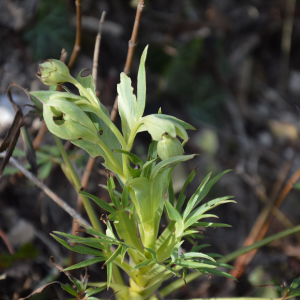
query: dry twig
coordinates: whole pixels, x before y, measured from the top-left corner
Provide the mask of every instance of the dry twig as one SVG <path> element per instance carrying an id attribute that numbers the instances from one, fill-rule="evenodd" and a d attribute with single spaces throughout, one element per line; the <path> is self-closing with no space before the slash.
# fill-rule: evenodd
<path id="1" fill-rule="evenodd" d="M 248 237 L 244 243 L 244 246 L 248 246 L 258 241 L 262 240 L 265 236 L 273 220 L 273 216 L 272 215 L 276 209 L 278 209 L 286 198 L 289 193 L 292 189 L 294 184 L 299 180 L 300 176 L 300 167 L 291 177 L 281 191 L 278 196 L 274 204 L 267 206 L 262 210 L 255 223 Z M 251 261 L 256 254 L 257 250 L 252 251 L 239 257 L 235 262 L 234 267 L 238 270 L 233 270 L 229 273 L 237 278 L 238 278 L 242 275 L 244 271 L 247 266 Z"/>
<path id="2" fill-rule="evenodd" d="M 76 9 L 76 14 L 77 18 L 76 27 L 76 38 L 74 47 L 68 65 L 69 69 L 72 67 L 78 55 L 80 50 L 81 40 L 81 0 L 77 0 L 75 1 Z"/>
<path id="3" fill-rule="evenodd" d="M 23 167 L 17 160 L 12 157 L 11 157 L 9 161 L 12 165 L 23 173 L 25 177 L 26 177 L 30 180 L 37 186 L 48 196 L 56 203 L 66 212 L 74 219 L 77 219 L 84 224 L 88 226 L 90 226 L 90 224 L 85 220 L 72 208 L 62 199 L 57 195 L 35 176 L 30 172 Z M 1 153 L 0 154 L 0 158 L 2 158 L 5 156 L 5 152 Z"/>

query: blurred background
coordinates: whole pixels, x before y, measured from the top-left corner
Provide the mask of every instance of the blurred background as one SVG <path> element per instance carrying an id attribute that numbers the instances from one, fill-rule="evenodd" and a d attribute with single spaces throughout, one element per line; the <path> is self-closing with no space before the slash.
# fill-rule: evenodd
<path id="1" fill-rule="evenodd" d="M 300 2 L 295 0 L 165 0 L 146 0 L 139 31 L 139 41 L 135 52 L 130 75 L 135 86 L 140 56 L 145 46 L 149 45 L 146 67 L 147 73 L 147 102 L 145 114 L 155 113 L 161 108 L 163 113 L 173 115 L 193 125 L 197 130 L 190 133 L 190 139 L 185 148 L 186 154 L 196 153 L 201 154 L 191 161 L 180 164 L 175 170 L 173 178 L 175 192 L 179 192 L 186 178 L 193 169 L 198 167 L 196 177 L 186 191 L 190 197 L 205 176 L 209 171 L 215 175 L 228 168 L 233 170 L 224 176 L 212 191 L 210 197 L 234 195 L 238 204 L 227 204 L 214 210 L 220 222 L 229 224 L 233 227 L 202 231 L 198 244 L 205 243 L 211 244 L 209 251 L 225 255 L 243 246 L 246 240 L 250 243 L 299 224 L 300 218 L 298 182 L 300 176 L 299 133 L 300 78 Z M 53 230 L 71 232 L 72 220 L 65 212 L 14 168 L 8 165 L 0 184 L 0 274 L 7 273 L 6 280 L 0 280 L 0 299 L 16 299 L 29 294 L 40 284 L 56 280 L 67 282 L 67 278 L 56 271 L 48 261 L 52 254 L 61 264 L 67 264 L 70 254 L 48 235 Z M 63 47 L 70 56 L 74 45 L 76 26 L 76 10 L 74 0 L 0 0 L 0 142 L 3 140 L 15 114 L 6 96 L 7 87 L 14 82 L 30 90 L 46 89 L 35 75 L 41 62 L 48 58 L 59 59 Z M 104 0 L 82 0 L 82 40 L 81 51 L 71 72 L 75 77 L 82 68 L 92 69 L 94 45 L 102 12 L 107 11 L 102 33 L 97 84 L 100 101 L 111 111 L 116 95 L 116 86 L 124 66 L 138 1 Z M 300 274 L 300 235 L 295 235 L 262 248 L 245 262 L 236 263 L 238 282 L 215 276 L 210 279 L 204 276 L 173 293 L 168 299 L 180 299 L 214 297 L 279 297 L 273 288 L 259 288 L 254 285 L 289 283 Z M 77 199 L 76 193 L 60 168 L 61 158 L 51 135 L 46 131 L 37 152 L 39 178 L 75 209 Z M 101 158 L 97 158 L 86 191 L 108 201 L 108 193 L 97 185 L 107 182 Z M 71 146 L 69 152 L 78 173 L 82 175 L 89 156 L 83 151 Z M 147 133 L 138 135 L 133 152 L 145 160 L 150 137 Z M 43 125 L 38 115 L 33 115 L 25 123 L 33 141 Z M 36 299 L 66 299 L 59 287 L 53 286 Z M 92 281 L 105 281 L 106 272 L 96 265 L 89 268 Z M 28 102 L 26 95 L 13 87 L 13 99 L 20 105 Z M 24 156 L 21 140 L 13 156 L 23 163 Z M 189 250 L 193 244 L 186 241 L 182 247 Z M 78 254 L 75 261 L 83 260 Z M 99 217 L 102 212 L 97 208 Z"/>

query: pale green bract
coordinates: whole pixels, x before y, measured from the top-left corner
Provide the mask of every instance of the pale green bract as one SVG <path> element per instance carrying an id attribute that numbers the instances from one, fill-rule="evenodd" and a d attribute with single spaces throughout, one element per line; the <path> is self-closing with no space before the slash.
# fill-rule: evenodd
<path id="1" fill-rule="evenodd" d="M 101 262 L 107 269 L 107 285 L 118 291 L 118 298 L 125 300 L 143 300 L 151 296 L 163 281 L 173 276 L 185 276 L 189 267 L 206 274 L 215 274 L 231 278 L 232 276 L 215 268 L 226 266 L 214 260 L 215 254 L 200 253 L 201 246 L 185 254 L 181 249 L 184 239 L 192 240 L 198 237 L 198 227 L 214 227 L 229 226 L 225 224 L 199 221 L 208 217 L 217 217 L 206 212 L 222 203 L 235 202 L 229 197 L 218 198 L 198 206 L 215 183 L 225 172 L 210 180 L 210 175 L 205 178 L 193 196 L 186 202 L 185 189 L 195 176 L 195 171 L 188 177 L 178 198 L 176 200 L 172 183 L 172 172 L 178 163 L 192 159 L 195 155 L 183 155 L 183 147 L 189 138 L 186 130 L 195 128 L 177 118 L 160 113 L 144 116 L 146 93 L 146 81 L 145 62 L 148 48 L 147 46 L 142 55 L 138 73 L 137 98 L 134 94 L 130 78 L 122 72 L 117 89 L 119 109 L 122 126 L 122 134 L 111 120 L 107 110 L 97 98 L 92 76 L 82 77 L 80 72 L 77 78 L 67 77 L 66 81 L 72 83 L 79 90 L 79 96 L 70 92 L 38 91 L 30 93 L 43 103 L 43 116 L 49 131 L 61 138 L 68 140 L 89 153 L 93 157 L 101 156 L 105 159 L 104 166 L 114 172 L 122 188 L 122 193 L 116 191 L 116 187 L 112 176 L 108 179 L 106 188 L 109 193 L 112 202 L 108 203 L 86 192 L 79 192 L 93 201 L 108 213 L 107 228 L 105 234 L 82 223 L 90 237 L 81 237 L 59 232 L 54 233 L 78 244 L 72 250 L 95 256 L 65 269 L 70 270 Z M 148 131 L 152 138 L 148 154 L 148 160 L 144 161 L 131 152 L 136 135 L 143 131 Z M 112 283 L 113 263 L 125 271 L 130 278 L 130 286 Z M 170 220 L 169 224 L 158 238 L 159 228 L 164 208 Z M 51 73 L 51 84 L 56 77 L 51 64 L 46 64 L 42 67 L 45 75 Z M 57 241 L 69 249 L 72 249 L 66 241 L 54 235 Z M 69 292 L 76 293 L 68 287 Z M 125 259 L 128 253 L 130 260 Z M 52 70 L 46 70 L 48 65 Z M 63 76 L 58 76 L 60 81 Z"/>

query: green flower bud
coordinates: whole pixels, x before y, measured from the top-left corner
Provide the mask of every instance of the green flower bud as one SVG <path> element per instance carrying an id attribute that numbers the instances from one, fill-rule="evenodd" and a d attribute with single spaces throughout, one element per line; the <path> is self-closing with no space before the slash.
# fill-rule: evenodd
<path id="1" fill-rule="evenodd" d="M 40 69 L 37 74 L 37 75 L 44 84 L 50 86 L 56 86 L 68 81 L 71 77 L 68 67 L 62 62 L 60 60 L 50 59 L 43 62 L 45 63 L 40 64 Z"/>
<path id="2" fill-rule="evenodd" d="M 167 135 L 163 135 L 162 138 L 163 139 L 159 141 L 157 145 L 157 152 L 159 157 L 163 160 L 164 160 L 171 157 L 180 155 L 184 154 L 183 146 L 181 145 L 180 141 L 176 138 L 172 138 L 171 136 Z"/>
<path id="3" fill-rule="evenodd" d="M 45 122 L 50 132 L 63 139 L 72 141 L 79 140 L 84 140 L 96 144 L 100 137 L 98 132 L 95 126 L 89 117 L 77 106 L 75 104 L 64 99 L 51 99 L 51 96 L 45 105 L 44 103 L 43 109 L 43 113 Z"/>

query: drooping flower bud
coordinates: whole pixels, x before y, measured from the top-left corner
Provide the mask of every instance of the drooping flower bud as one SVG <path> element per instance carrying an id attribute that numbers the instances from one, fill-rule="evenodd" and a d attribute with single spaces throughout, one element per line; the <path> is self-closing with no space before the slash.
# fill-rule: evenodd
<path id="1" fill-rule="evenodd" d="M 157 145 L 157 152 L 159 157 L 163 160 L 164 160 L 171 157 L 180 155 L 184 154 L 183 146 L 182 146 L 180 142 L 177 138 L 173 138 L 168 135 L 163 135 L 162 140 L 159 141 Z"/>
<path id="2" fill-rule="evenodd" d="M 43 107 L 43 114 L 45 122 L 50 132 L 63 139 L 72 141 L 79 140 L 83 140 L 88 141 L 95 144 L 99 141 L 100 136 L 95 126 L 89 117 L 77 106 L 73 103 L 63 99 L 51 99 L 51 96 L 48 101 Z"/>
<path id="3" fill-rule="evenodd" d="M 37 71 L 37 75 L 44 84 L 50 86 L 56 86 L 68 81 L 71 77 L 68 67 L 62 62 L 60 60 L 50 59 L 43 62 L 45 63 L 40 64 L 40 68 L 38 72 Z"/>

